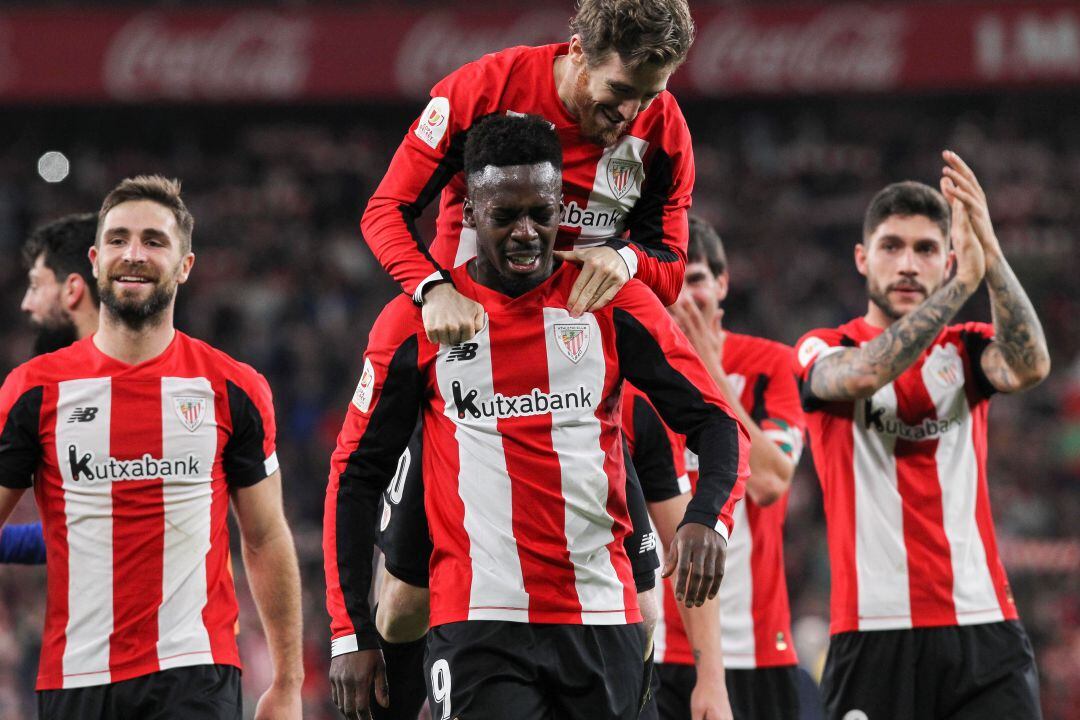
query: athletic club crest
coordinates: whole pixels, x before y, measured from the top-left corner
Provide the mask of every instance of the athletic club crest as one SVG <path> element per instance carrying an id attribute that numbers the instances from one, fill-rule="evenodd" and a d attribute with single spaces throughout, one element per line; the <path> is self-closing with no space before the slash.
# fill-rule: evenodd
<path id="1" fill-rule="evenodd" d="M 927 363 L 927 372 L 942 388 L 954 388 L 962 384 L 964 379 L 963 365 L 956 346 L 952 343 L 942 346 L 935 346 Z"/>
<path id="2" fill-rule="evenodd" d="M 636 161 L 612 158 L 607 165 L 607 180 L 612 193 L 616 199 L 621 199 L 626 196 L 634 186 L 642 164 Z"/>
<path id="3" fill-rule="evenodd" d="M 181 422 L 188 431 L 193 432 L 200 426 L 205 415 L 206 402 L 206 398 L 198 397 L 186 397 L 182 396 L 173 398 L 174 407 Z"/>
<path id="4" fill-rule="evenodd" d="M 553 328 L 558 347 L 566 357 L 574 363 L 578 363 L 585 354 L 589 346 L 590 334 L 590 328 L 589 324 L 571 323 L 556 323 Z"/>

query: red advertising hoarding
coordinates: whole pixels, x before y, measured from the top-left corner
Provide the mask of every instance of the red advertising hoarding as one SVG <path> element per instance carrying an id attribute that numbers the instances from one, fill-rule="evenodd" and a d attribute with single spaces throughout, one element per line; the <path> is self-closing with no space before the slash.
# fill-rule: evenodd
<path id="1" fill-rule="evenodd" d="M 253 9 L 144 11 L 123 9 L 29 10 L 0 12 L 0 103 L 69 102 L 227 101 L 260 102 L 392 100 L 423 97 L 433 82 L 464 62 L 507 45 L 551 42 L 566 38 L 568 10 L 485 12 L 316 8 L 288 11 Z M 963 4 L 870 4 L 774 5 L 742 9 L 707 8 L 695 12 L 699 35 L 686 65 L 674 77 L 670 86 L 684 97 L 973 89 L 1026 86 L 1080 85 L 1080 4 L 1055 2 L 981 3 Z"/>

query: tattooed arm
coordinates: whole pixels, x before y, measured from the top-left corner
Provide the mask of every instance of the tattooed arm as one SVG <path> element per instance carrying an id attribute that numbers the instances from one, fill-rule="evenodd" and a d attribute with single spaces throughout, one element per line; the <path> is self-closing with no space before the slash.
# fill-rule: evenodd
<path id="1" fill-rule="evenodd" d="M 942 154 L 947 164 L 943 171 L 942 191 L 951 199 L 959 199 L 971 217 L 973 227 L 984 250 L 986 261 L 986 278 L 991 300 L 995 339 L 981 355 L 981 367 L 992 385 L 1000 392 L 1014 392 L 1034 386 L 1046 377 L 1050 369 L 1050 359 L 1043 329 L 1030 300 L 1004 257 L 990 219 L 986 196 L 973 172 L 957 154 L 947 151 Z"/>

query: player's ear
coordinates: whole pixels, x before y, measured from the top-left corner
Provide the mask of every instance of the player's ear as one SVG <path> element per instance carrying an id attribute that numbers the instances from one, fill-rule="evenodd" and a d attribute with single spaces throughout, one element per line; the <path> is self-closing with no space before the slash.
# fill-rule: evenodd
<path id="1" fill-rule="evenodd" d="M 581 66 L 586 64 L 587 59 L 585 55 L 584 48 L 579 34 L 575 34 L 570 38 L 567 56 L 571 63 L 576 66 Z"/>
<path id="2" fill-rule="evenodd" d="M 474 208 L 473 202 L 468 197 L 463 201 L 462 212 L 462 223 L 465 228 L 475 229 L 476 225 L 475 223 Z"/>
<path id="3" fill-rule="evenodd" d="M 98 250 L 96 244 L 95 245 L 91 245 L 88 251 L 88 257 L 91 264 L 93 277 L 97 278 L 99 277 L 98 268 L 96 262 L 98 255 Z"/>
<path id="4" fill-rule="evenodd" d="M 864 276 L 866 276 L 868 271 L 868 248 L 862 243 L 857 243 L 854 249 L 854 256 L 855 262 L 858 272 Z"/>
<path id="5" fill-rule="evenodd" d="M 74 310 L 85 295 L 87 290 L 86 283 L 82 276 L 77 273 L 70 273 L 65 280 L 62 290 L 61 297 L 61 301 L 65 309 L 69 311 Z"/>
<path id="6" fill-rule="evenodd" d="M 178 283 L 182 284 L 186 282 L 194 265 L 195 259 L 195 253 L 188 251 L 181 260 L 180 269 L 178 276 Z"/>

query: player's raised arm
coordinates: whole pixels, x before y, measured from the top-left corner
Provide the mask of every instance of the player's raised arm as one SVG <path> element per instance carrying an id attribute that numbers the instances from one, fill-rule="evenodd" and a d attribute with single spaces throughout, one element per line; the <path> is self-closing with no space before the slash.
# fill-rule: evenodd
<path id="1" fill-rule="evenodd" d="M 986 271 L 985 276 L 990 295 L 994 329 L 994 338 L 981 355 L 980 360 L 983 372 L 995 389 L 1001 392 L 1014 392 L 1034 386 L 1046 378 L 1050 369 L 1050 358 L 1041 323 L 1029 298 L 1005 258 L 991 221 L 986 196 L 974 173 L 956 153 L 945 151 L 943 157 L 947 164 L 943 171 L 942 190 L 946 197 L 963 203 L 985 255 Z"/>
<path id="2" fill-rule="evenodd" d="M 985 275 L 986 263 L 982 246 L 975 234 L 966 209 L 958 199 L 951 202 L 951 219 L 950 234 L 956 260 L 956 273 L 916 308 L 891 324 L 877 337 L 861 346 L 822 352 L 809 370 L 809 390 L 814 399 L 821 401 L 844 401 L 869 397 L 896 378 L 918 358 L 976 290 Z M 897 239 L 887 236 L 879 239 L 870 238 L 868 244 L 878 243 L 888 253 L 890 245 Z M 898 245 L 896 252 L 913 253 L 921 252 L 918 245 L 911 251 Z M 907 291 L 900 280 L 897 286 L 899 291 Z M 857 263 L 860 251 L 865 252 L 861 244 L 857 250 Z M 913 293 L 916 281 L 911 279 Z"/>
<path id="3" fill-rule="evenodd" d="M 331 690 L 334 703 L 348 716 L 367 711 L 371 685 L 374 680 L 377 700 L 385 707 L 388 703 L 385 671 L 368 600 L 372 577 L 372 563 L 379 498 L 393 476 L 400 456 L 408 444 L 421 404 L 423 384 L 418 365 L 421 339 L 416 308 L 404 298 L 398 298 L 383 311 L 371 332 L 362 371 L 332 458 L 324 512 L 323 542 L 327 591 L 327 608 L 331 617 L 332 645 Z"/>
<path id="4" fill-rule="evenodd" d="M 432 256 L 426 240 L 420 236 L 416 221 L 426 208 L 462 169 L 464 143 L 468 129 L 478 115 L 486 111 L 482 99 L 470 94 L 470 85 L 478 81 L 476 67 L 468 64 L 433 87 L 431 101 L 411 127 L 395 154 L 386 173 L 368 204 L 361 222 L 362 235 L 380 263 L 424 311 L 423 316 L 429 339 L 436 343 L 455 344 L 467 340 L 481 328 L 483 314 L 478 305 L 455 291 L 446 268 Z"/>
<path id="5" fill-rule="evenodd" d="M 734 416 L 694 351 L 655 297 L 638 284 L 621 294 L 613 311 L 618 356 L 623 375 L 646 394 L 667 424 L 687 438 L 687 446 L 700 456 L 699 479 L 695 494 L 688 507 L 665 565 L 665 576 L 677 570 L 675 596 L 688 604 L 699 605 L 716 594 L 723 575 L 724 549 L 731 527 L 731 511 L 744 492 L 748 466 L 749 441 L 744 429 Z"/>

